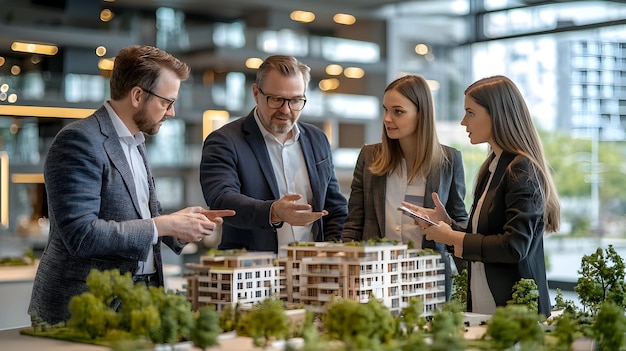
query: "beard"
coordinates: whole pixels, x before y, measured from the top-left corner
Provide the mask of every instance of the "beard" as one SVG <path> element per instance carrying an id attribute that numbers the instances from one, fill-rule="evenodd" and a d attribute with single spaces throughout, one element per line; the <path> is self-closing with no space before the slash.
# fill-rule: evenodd
<path id="1" fill-rule="evenodd" d="M 133 120 L 139 130 L 144 133 L 150 135 L 156 135 L 160 128 L 161 123 L 164 119 L 153 123 L 147 111 L 144 104 L 140 110 L 133 115 Z"/>
<path id="2" fill-rule="evenodd" d="M 274 112 L 272 115 L 268 117 L 264 116 L 262 112 L 258 111 L 260 119 L 267 130 L 273 133 L 280 134 L 285 134 L 289 133 L 292 129 L 294 125 L 294 117 L 288 114 L 284 114 L 279 111 Z M 288 119 L 289 123 L 285 124 L 281 123 L 282 124 L 273 123 L 274 119 Z"/>

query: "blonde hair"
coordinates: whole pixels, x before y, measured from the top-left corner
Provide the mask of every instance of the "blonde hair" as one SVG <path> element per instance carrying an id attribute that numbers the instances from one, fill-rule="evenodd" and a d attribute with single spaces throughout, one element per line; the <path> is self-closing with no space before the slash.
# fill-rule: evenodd
<path id="1" fill-rule="evenodd" d="M 396 91 L 411 101 L 417 108 L 418 118 L 416 138 L 417 148 L 416 159 L 412 167 L 408 171 L 409 184 L 418 176 L 426 177 L 431 170 L 441 167 L 445 162 L 449 162 L 447 156 L 438 140 L 435 125 L 434 103 L 430 89 L 427 82 L 423 77 L 415 75 L 406 75 L 391 82 L 383 92 Z M 388 175 L 395 171 L 399 171 L 403 156 L 399 141 L 388 137 L 383 127 L 382 142 L 375 150 L 375 158 L 369 169 L 374 175 Z"/>
<path id="2" fill-rule="evenodd" d="M 260 66 L 256 73 L 256 85 L 263 88 L 263 81 L 272 70 L 276 70 L 286 77 L 293 76 L 299 71 L 302 75 L 306 91 L 306 89 L 311 79 L 310 71 L 310 67 L 296 59 L 295 57 L 283 55 L 273 55 L 266 58 Z"/>
<path id="3" fill-rule="evenodd" d="M 534 165 L 533 169 L 542 186 L 538 189 L 545 201 L 544 216 L 546 231 L 553 232 L 559 230 L 560 220 L 560 206 L 557 192 L 544 154 L 543 147 L 522 94 L 514 83 L 508 78 L 504 76 L 493 76 L 478 80 L 469 86 L 465 91 L 465 95 L 469 97 L 487 110 L 491 118 L 494 142 L 506 152 L 526 157 Z M 487 172 L 488 166 L 493 157 L 489 156 L 482 165 L 478 173 L 478 180 Z"/>

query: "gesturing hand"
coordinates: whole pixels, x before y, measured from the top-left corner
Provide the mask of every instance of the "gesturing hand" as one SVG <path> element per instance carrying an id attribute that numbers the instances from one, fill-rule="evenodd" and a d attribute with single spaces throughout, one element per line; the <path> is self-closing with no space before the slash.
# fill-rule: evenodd
<path id="1" fill-rule="evenodd" d="M 303 197 L 299 194 L 287 194 L 272 204 L 271 215 L 272 222 L 284 221 L 294 226 L 304 226 L 309 224 L 328 214 L 326 210 L 319 212 L 312 212 L 312 206 L 309 204 L 296 203 Z"/>
<path id="2" fill-rule="evenodd" d="M 435 222 L 440 222 L 442 221 L 449 225 L 451 223 L 451 219 L 446 211 L 445 206 L 441 202 L 437 193 L 433 191 L 432 196 L 435 205 L 434 209 L 427 208 L 419 206 L 406 202 L 402 202 L 403 205 L 416 212 L 423 215 L 427 218 Z M 415 222 L 419 225 L 423 224 Z"/>
<path id="3" fill-rule="evenodd" d="M 223 222 L 222 216 L 234 215 L 235 211 L 229 210 L 206 210 L 199 206 L 192 206 L 178 211 L 171 214 L 155 217 L 154 220 L 159 236 L 172 236 L 184 241 L 189 242 L 199 241 L 213 233 L 217 225 Z"/>
<path id="4" fill-rule="evenodd" d="M 209 219 L 217 224 L 222 224 L 223 222 L 223 218 L 221 217 L 233 216 L 237 213 L 233 210 L 204 210 L 200 213 L 204 215 Z"/>

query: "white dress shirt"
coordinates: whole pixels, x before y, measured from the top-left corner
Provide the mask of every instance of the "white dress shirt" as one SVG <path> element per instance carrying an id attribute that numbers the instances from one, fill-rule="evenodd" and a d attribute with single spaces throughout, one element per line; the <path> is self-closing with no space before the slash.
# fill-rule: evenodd
<path id="1" fill-rule="evenodd" d="M 139 205 L 140 205 L 141 215 L 143 219 L 147 219 L 151 218 L 151 213 L 149 207 L 149 190 L 146 166 L 140 153 L 138 147 L 145 142 L 145 137 L 142 131 L 132 135 L 129 130 L 107 101 L 103 104 L 107 110 L 118 135 L 120 143 L 132 172 Z M 153 240 L 146 261 L 140 261 L 137 274 L 151 274 L 156 272 L 153 247 L 158 241 L 158 233 L 153 220 Z"/>
<path id="2" fill-rule="evenodd" d="M 284 144 L 264 128 L 260 121 L 256 109 L 255 111 L 255 119 L 262 134 L 272 163 L 272 167 L 276 178 L 281 198 L 287 194 L 299 194 L 303 196 L 297 203 L 311 204 L 313 200 L 309 177 L 303 153 L 299 142 L 300 132 L 297 124 L 294 125 L 291 138 L 287 140 Z M 279 253 L 281 255 L 280 247 L 295 241 L 300 242 L 310 242 L 314 240 L 312 233 L 312 224 L 304 226 L 293 226 L 285 222 L 281 227 L 277 229 L 277 234 Z"/>
<path id="3" fill-rule="evenodd" d="M 421 248 L 423 235 L 421 227 L 415 223 L 411 217 L 404 215 L 397 208 L 401 206 L 401 202 L 404 201 L 423 207 L 426 181 L 424 177 L 418 177 L 410 184 L 408 184 L 406 162 L 403 158 L 400 169 L 396 172 L 393 172 L 387 176 L 385 194 L 385 230 L 384 237 L 389 239 L 398 241 L 407 244 L 412 240 L 415 248 Z"/>

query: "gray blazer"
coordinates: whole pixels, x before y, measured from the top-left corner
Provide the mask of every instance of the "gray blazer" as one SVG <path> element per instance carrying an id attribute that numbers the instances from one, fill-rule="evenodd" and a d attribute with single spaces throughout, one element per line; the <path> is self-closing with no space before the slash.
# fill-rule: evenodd
<path id="1" fill-rule="evenodd" d="M 385 197 L 387 175 L 379 176 L 372 174 L 369 168 L 373 161 L 376 149 L 381 144 L 365 145 L 361 151 L 354 171 L 350 196 L 348 204 L 349 211 L 344 226 L 342 234 L 342 240 L 347 241 L 354 240 L 358 241 L 384 237 L 385 227 Z M 434 208 L 434 204 L 431 196 L 432 192 L 437 192 L 441 201 L 445 206 L 450 217 L 460 225 L 467 223 L 468 216 L 464 202 L 465 190 L 464 172 L 461 155 L 458 150 L 445 146 L 443 146 L 451 162 L 441 169 L 434 170 L 428 174 L 426 181 L 426 188 L 424 199 L 424 207 Z M 421 244 L 425 247 L 435 248 L 434 242 L 426 240 Z"/>
<path id="2" fill-rule="evenodd" d="M 91 269 L 106 270 L 119 269 L 122 274 L 137 271 L 138 262 L 146 259 L 153 237 L 153 220 L 142 219 L 131 170 L 119 141 L 116 131 L 103 105 L 90 117 L 74 122 L 63 128 L 56 136 L 49 150 L 44 166 L 44 177 L 48 200 L 50 227 L 49 239 L 39 264 L 33 287 L 29 313 L 35 313 L 49 323 L 54 324 L 69 319 L 68 305 L 71 298 L 86 291 L 86 278 Z M 160 205 L 155 196 L 154 182 L 147 164 L 150 194 L 149 203 L 152 218 L 160 214 Z M 153 247 L 159 282 L 163 283 L 160 241 Z M 162 240 L 178 254 L 182 251 L 182 244 L 174 237 L 167 237 Z M 145 152 L 142 144 L 140 151 Z"/>

